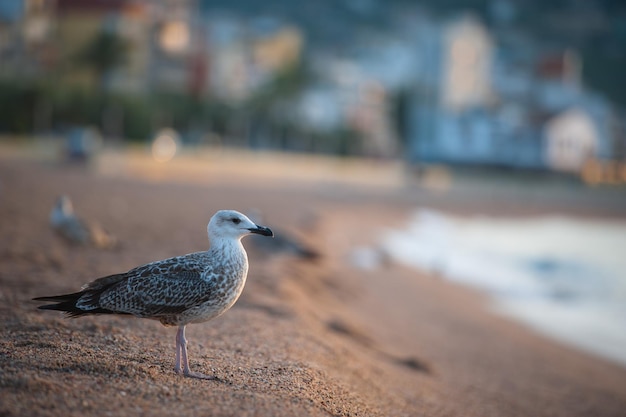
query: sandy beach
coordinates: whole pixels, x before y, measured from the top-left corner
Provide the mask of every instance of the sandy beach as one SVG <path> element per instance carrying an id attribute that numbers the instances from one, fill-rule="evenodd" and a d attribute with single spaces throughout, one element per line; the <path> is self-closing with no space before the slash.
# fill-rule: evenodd
<path id="1" fill-rule="evenodd" d="M 0 150 L 0 402 L 0 416 L 198 416 L 564 416 L 624 416 L 626 412 L 626 368 L 552 341 L 515 322 L 488 311 L 486 295 L 382 259 L 372 269 L 355 268 L 349 257 L 354 248 L 375 246 L 381 230 L 402 226 L 417 207 L 426 206 L 460 214 L 486 213 L 527 216 L 557 211 L 575 216 L 615 217 L 626 216 L 621 199 L 599 192 L 589 198 L 555 192 L 510 191 L 506 184 L 447 193 L 397 181 L 402 169 L 382 163 L 327 165 L 309 176 L 301 160 L 228 157 L 227 162 L 190 160 L 157 167 L 147 159 L 104 155 L 95 167 L 70 166 Z M 297 259 L 286 254 L 270 255 L 251 241 L 244 240 L 251 261 L 246 290 L 233 309 L 214 321 L 188 327 L 191 368 L 218 377 L 215 382 L 183 378 L 173 373 L 175 329 L 147 320 L 109 316 L 68 319 L 54 312 L 37 310 L 33 297 L 77 291 L 86 282 L 151 261 L 207 249 L 206 223 L 214 212 L 225 207 L 245 212 L 255 208 L 264 214 L 263 224 L 299 237 L 323 256 L 315 261 Z M 58 194 L 69 194 L 79 215 L 96 221 L 119 238 L 119 247 L 109 250 L 67 244 L 48 226 L 48 214 Z"/>

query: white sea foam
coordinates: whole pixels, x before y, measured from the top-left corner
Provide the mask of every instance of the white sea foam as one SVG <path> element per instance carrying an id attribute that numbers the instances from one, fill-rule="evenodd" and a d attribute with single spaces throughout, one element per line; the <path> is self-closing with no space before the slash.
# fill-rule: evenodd
<path id="1" fill-rule="evenodd" d="M 394 259 L 420 269 L 438 273 L 450 280 L 479 288 L 493 295 L 497 311 L 518 319 L 547 335 L 585 350 L 626 365 L 626 222 L 607 222 L 558 217 L 528 218 L 523 219 L 478 217 L 460 218 L 429 210 L 419 210 L 405 229 L 386 233 L 383 242 L 384 248 Z"/>

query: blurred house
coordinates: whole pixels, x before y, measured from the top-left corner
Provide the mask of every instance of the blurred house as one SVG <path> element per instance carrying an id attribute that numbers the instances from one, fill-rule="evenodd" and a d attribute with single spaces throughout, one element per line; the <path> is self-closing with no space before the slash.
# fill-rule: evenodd
<path id="1" fill-rule="evenodd" d="M 303 36 L 300 30 L 295 26 L 284 24 L 275 18 L 259 18 L 252 21 L 249 33 L 251 37 L 252 60 L 258 82 L 262 83 L 270 79 L 276 74 L 298 64 L 301 58 L 303 43 Z"/>
<path id="2" fill-rule="evenodd" d="M 349 127 L 361 134 L 362 142 L 359 154 L 378 157 L 390 157 L 395 156 L 398 149 L 397 138 L 390 117 L 390 105 L 389 94 L 383 85 L 375 80 L 365 80 L 358 88 L 356 99 L 347 109 L 347 119 Z"/>
<path id="3" fill-rule="evenodd" d="M 579 55 L 572 50 L 564 50 L 566 51 L 549 52 L 538 58 L 533 70 L 535 78 L 533 87 L 536 101 L 541 108 L 550 111 L 559 111 L 577 101 L 585 94 L 581 81 L 581 61 Z"/>
<path id="4" fill-rule="evenodd" d="M 492 58 L 493 42 L 486 28 L 474 16 L 468 15 L 450 23 L 443 30 L 442 60 L 442 77 L 440 83 L 440 103 L 446 110 L 458 112 L 477 107 L 489 107 L 493 100 L 491 89 Z"/>
<path id="5" fill-rule="evenodd" d="M 554 170 L 572 172 L 580 172 L 588 160 L 594 158 L 600 145 L 599 133 L 596 128 L 592 119 L 583 109 L 574 108 L 558 115 L 546 123 L 545 128 L 546 147 L 545 151 L 546 165 Z"/>
<path id="6" fill-rule="evenodd" d="M 21 2 L 0 2 L 0 71 L 4 76 L 11 75 L 12 71 L 19 66 L 21 37 L 20 30 L 18 23 L 24 14 L 24 4 Z"/>
<path id="7" fill-rule="evenodd" d="M 144 93 L 155 84 L 162 82 L 161 71 L 165 64 L 156 61 L 155 52 L 161 50 L 154 40 L 165 42 L 166 49 L 177 35 L 163 36 L 165 32 L 174 33 L 166 23 L 180 15 L 177 11 L 191 6 L 191 1 L 150 2 L 143 0 L 16 0 L 0 2 L 0 75 L 8 77 L 47 77 L 54 76 L 56 81 L 91 88 L 95 87 L 127 93 Z M 186 73 L 181 82 L 186 85 L 188 77 Z M 187 72 L 187 61 L 183 59 L 182 64 Z M 113 44 L 116 48 L 107 48 Z M 188 11 L 187 16 L 194 14 Z"/>
<path id="8" fill-rule="evenodd" d="M 150 31 L 150 43 L 151 63 L 147 72 L 151 89 L 202 96 L 206 94 L 209 80 L 209 58 L 205 36 L 205 32 L 201 17 L 198 13 L 194 2 L 189 0 L 173 1 L 151 2 L 153 16 Z"/>
<path id="9" fill-rule="evenodd" d="M 60 73 L 64 74 L 64 82 L 86 86 L 96 85 L 99 81 L 93 71 L 86 66 L 77 64 L 79 57 L 99 35 L 104 32 L 113 33 L 115 21 L 122 12 L 126 4 L 125 0 L 57 0 L 55 10 L 55 49 L 59 57 Z"/>
<path id="10" fill-rule="evenodd" d="M 193 103 L 216 111 L 206 119 L 181 108 L 175 119 L 184 138 L 216 130 L 226 143 L 251 147 L 403 158 L 411 163 L 442 163 L 510 167 L 578 172 L 591 161 L 623 160 L 626 153 L 626 117 L 603 97 L 585 88 L 582 81 L 582 62 L 569 35 L 582 38 L 601 33 L 609 14 L 594 14 L 586 22 L 584 13 L 570 11 L 554 12 L 548 17 L 562 30 L 549 41 L 534 39 L 528 33 L 534 28 L 519 23 L 524 7 L 516 0 L 491 0 L 485 3 L 489 26 L 471 14 L 442 18 L 429 13 L 427 5 L 349 2 L 324 15 L 327 5 L 316 5 L 300 10 L 300 6 L 280 2 L 281 14 L 256 14 L 247 2 L 235 5 L 206 0 L 0 0 L 0 77 L 8 81 L 46 79 L 69 93 L 91 90 L 89 99 L 101 114 L 79 116 L 100 128 L 107 138 L 124 137 L 124 129 L 140 137 L 156 125 L 171 126 L 171 111 L 148 106 L 134 113 L 135 100 L 99 104 L 103 92 L 145 96 L 155 91 L 196 98 Z M 43 92 L 34 105 L 27 103 L 18 110 L 33 115 L 33 131 L 45 131 L 55 125 L 55 103 Z M 131 122 L 140 113 L 146 116 L 136 127 Z"/>
<path id="11" fill-rule="evenodd" d="M 210 55 L 210 77 L 209 84 L 210 94 L 220 99 L 230 102 L 238 102 L 243 100 L 251 94 L 251 60 L 246 41 L 244 24 L 238 19 L 220 16 L 214 16 L 209 18 L 207 38 Z"/>
<path id="12" fill-rule="evenodd" d="M 348 144 L 348 151 L 353 154 L 376 157 L 396 157 L 400 150 L 399 140 L 393 116 L 393 104 L 394 94 L 408 86 L 415 77 L 415 53 L 405 41 L 376 33 L 368 33 L 358 38 L 351 50 L 338 53 L 318 53 L 310 56 L 311 68 L 318 82 L 309 86 L 301 95 L 296 107 L 298 116 L 305 127 L 313 131 L 329 133 L 345 130 L 352 131 L 358 135 Z"/>
<path id="13" fill-rule="evenodd" d="M 324 56 L 321 60 L 326 71 L 321 82 L 311 85 L 301 94 L 296 106 L 296 114 L 301 124 L 313 132 L 331 134 L 346 130 L 357 132 L 361 140 L 347 144 L 349 153 L 360 155 L 379 157 L 394 157 L 398 149 L 397 137 L 391 120 L 390 103 L 390 94 L 383 84 L 363 71 L 358 64 L 348 59 L 332 59 Z"/>
<path id="14" fill-rule="evenodd" d="M 475 17 L 467 16 L 442 25 L 427 24 L 422 31 L 419 48 L 423 51 L 423 77 L 415 88 L 414 103 L 409 109 L 406 157 L 410 162 L 443 162 L 461 164 L 488 164 L 493 165 L 535 167 L 539 165 L 541 144 L 537 132 L 526 124 L 527 111 L 524 106 L 515 102 L 500 104 L 498 92 L 494 90 L 493 68 L 494 44 L 486 28 Z"/>
<path id="15" fill-rule="evenodd" d="M 16 0 L 0 2 L 0 76 L 11 76 L 30 77 L 37 76 L 54 64 L 57 59 L 51 46 L 51 34 L 54 28 L 54 21 L 53 17 L 54 5 L 50 0 Z"/>
<path id="16" fill-rule="evenodd" d="M 613 133 L 610 126 L 615 113 L 608 102 L 597 94 L 584 88 L 581 81 L 581 61 L 577 54 L 570 50 L 546 55 L 537 61 L 535 87 L 534 106 L 550 115 L 542 125 L 544 140 L 544 164 L 550 170 L 579 173 L 589 160 L 608 160 L 620 158 L 615 151 Z"/>
<path id="17" fill-rule="evenodd" d="M 114 91 L 130 93 L 145 93 L 150 86 L 146 77 L 152 62 L 152 53 L 150 48 L 151 36 L 150 29 L 153 23 L 152 9 L 147 3 L 136 1 L 129 1 L 121 9 L 115 19 L 110 18 L 109 29 L 120 37 L 127 46 L 123 64 L 117 67 L 111 72 L 108 82 L 108 87 Z"/>
<path id="18" fill-rule="evenodd" d="M 301 94 L 296 106 L 296 115 L 303 126 L 308 129 L 328 133 L 338 130 L 344 125 L 344 103 L 339 89 L 329 83 L 318 83 L 310 86 Z"/>
<path id="19" fill-rule="evenodd" d="M 374 33 L 368 33 L 360 38 L 360 44 L 350 56 L 353 67 L 352 74 L 339 74 L 339 82 L 344 85 L 354 85 L 355 89 L 353 97 L 346 110 L 348 127 L 360 134 L 362 141 L 358 154 L 377 157 L 397 157 L 401 149 L 394 113 L 395 95 L 409 86 L 416 75 L 417 65 L 416 56 L 409 43 L 394 35 Z"/>
<path id="20" fill-rule="evenodd" d="M 297 27 L 283 22 L 278 18 L 258 17 L 247 21 L 229 16 L 208 15 L 207 32 L 208 50 L 210 54 L 209 75 L 210 73 L 209 94 L 224 101 L 236 103 L 245 100 L 280 74 L 296 66 L 300 61 L 303 50 L 304 38 L 302 33 Z"/>
<path id="21" fill-rule="evenodd" d="M 589 159 L 617 159 L 610 123 L 615 116 L 609 102 L 581 86 L 581 61 L 572 50 L 545 53 L 523 37 L 513 34 L 507 38 L 500 35 L 501 43 L 495 44 L 485 26 L 474 18 L 463 18 L 444 25 L 428 24 L 421 31 L 420 49 L 424 68 L 413 89 L 412 102 L 408 110 L 406 158 L 411 163 L 443 163 L 541 169 L 579 173 Z"/>

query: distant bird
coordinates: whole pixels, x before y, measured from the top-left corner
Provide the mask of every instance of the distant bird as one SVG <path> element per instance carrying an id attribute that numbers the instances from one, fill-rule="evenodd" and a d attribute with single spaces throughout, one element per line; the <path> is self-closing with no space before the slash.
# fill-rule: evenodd
<path id="1" fill-rule="evenodd" d="M 87 223 L 76 216 L 71 200 L 65 195 L 61 195 L 57 200 L 53 208 L 50 213 L 50 224 L 54 230 L 71 243 L 82 245 L 92 244 L 96 247 L 103 249 L 111 249 L 117 245 L 117 239 L 112 235 L 106 232 L 102 227 L 95 223 Z"/>
<path id="2" fill-rule="evenodd" d="M 251 242 L 259 252 L 269 255 L 275 255 L 284 254 L 311 261 L 317 260 L 321 257 L 320 253 L 299 239 L 283 230 L 277 231 L 276 237 L 271 240 L 261 240 L 256 237 L 251 238 Z M 256 222 L 261 222 L 261 213 L 256 210 L 251 210 L 247 215 Z"/>
<path id="3" fill-rule="evenodd" d="M 185 330 L 187 324 L 205 322 L 222 314 L 234 304 L 242 292 L 245 284 L 248 270 L 247 254 L 241 242 L 242 237 L 251 233 L 273 237 L 273 232 L 268 228 L 257 225 L 244 215 L 234 210 L 220 210 L 212 217 L 207 228 L 210 245 L 208 250 L 158 261 L 134 268 L 127 272 L 103 277 L 84 286 L 81 291 L 70 294 L 34 298 L 38 301 L 51 301 L 57 304 L 42 305 L 39 309 L 64 311 L 70 318 L 93 314 L 126 314 L 138 317 L 159 320 L 164 326 L 178 326 L 176 338 L 176 358 L 175 371 L 189 377 L 208 379 L 214 378 L 200 373 L 192 372 L 189 368 Z"/>

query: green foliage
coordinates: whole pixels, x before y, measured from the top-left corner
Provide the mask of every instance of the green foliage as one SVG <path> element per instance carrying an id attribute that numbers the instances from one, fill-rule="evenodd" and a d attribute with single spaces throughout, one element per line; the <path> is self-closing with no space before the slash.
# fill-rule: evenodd
<path id="1" fill-rule="evenodd" d="M 0 118 L 0 131 L 6 131 L 21 134 L 27 133 L 31 131 L 34 121 L 34 109 L 39 96 L 37 87 L 30 85 L 26 85 L 22 83 L 11 82 L 9 83 L 0 83 L 0 114 L 3 114 Z"/>
<path id="2" fill-rule="evenodd" d="M 624 82 L 624 76 L 626 73 L 626 57 L 622 54 L 608 54 L 601 51 L 588 49 L 583 51 L 582 58 L 584 63 L 583 68 L 583 74 L 584 84 L 595 90 L 601 91 L 611 100 L 622 106 L 626 106 L 626 85 Z"/>
<path id="3" fill-rule="evenodd" d="M 141 96 L 118 94 L 107 94 L 100 90 L 87 89 L 72 85 L 60 85 L 49 83 L 8 80 L 0 80 L 0 126 L 0 132 L 23 134 L 31 134 L 35 129 L 35 115 L 39 106 L 43 104 L 51 110 L 52 131 L 62 131 L 70 126 L 91 125 L 103 129 L 103 114 L 107 108 L 115 107 L 123 114 L 123 131 L 126 138 L 133 140 L 145 140 L 151 137 L 155 130 L 167 126 L 183 131 L 192 123 L 219 133 L 224 133 L 235 113 L 234 109 L 223 104 L 212 101 L 199 101 L 184 94 L 156 93 Z"/>
<path id="4" fill-rule="evenodd" d="M 269 112 L 274 105 L 283 100 L 295 97 L 304 87 L 309 82 L 310 76 L 301 62 L 285 69 L 276 75 L 272 80 L 255 92 L 244 106 L 256 112 L 264 113 Z"/>
<path id="5" fill-rule="evenodd" d="M 99 81 L 101 88 L 105 88 L 106 76 L 111 70 L 125 63 L 129 50 L 129 45 L 124 39 L 113 33 L 102 30 L 81 50 L 78 53 L 75 58 L 75 62 L 80 65 L 87 67 L 94 71 Z"/>
<path id="6" fill-rule="evenodd" d="M 318 132 L 301 127 L 288 112 L 288 103 L 296 97 L 308 80 L 308 75 L 301 66 L 295 66 L 283 72 L 261 89 L 245 103 L 238 106 L 210 99 L 202 99 L 184 94 L 160 91 L 142 95 L 111 93 L 102 88 L 96 89 L 69 83 L 55 82 L 51 79 L 36 82 L 30 81 L 0 80 L 0 112 L 4 115 L 0 120 L 0 132 L 28 135 L 43 126 L 35 126 L 38 108 L 45 108 L 48 113 L 46 118 L 51 125 L 42 127 L 61 133 L 73 126 L 95 126 L 107 135 L 103 114 L 110 114 L 111 109 L 122 116 L 122 133 L 125 139 L 144 141 L 149 140 L 157 129 L 171 127 L 185 134 L 192 129 L 203 132 L 213 132 L 228 140 L 233 139 L 232 145 L 256 146 L 287 150 L 345 155 L 358 154 L 361 150 L 361 139 L 357 133 L 347 130 L 332 132 Z"/>

